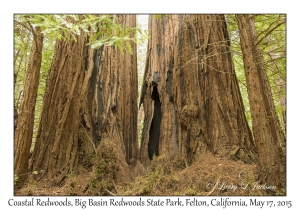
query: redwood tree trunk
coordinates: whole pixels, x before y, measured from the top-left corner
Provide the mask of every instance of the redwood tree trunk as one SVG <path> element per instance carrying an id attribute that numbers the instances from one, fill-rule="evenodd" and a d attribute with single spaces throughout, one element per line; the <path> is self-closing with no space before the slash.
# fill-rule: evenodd
<path id="1" fill-rule="evenodd" d="M 40 32 L 40 28 L 37 27 L 33 33 L 35 33 L 30 54 L 30 58 L 27 70 L 23 93 L 24 95 L 22 103 L 19 114 L 17 112 L 16 107 L 14 110 L 17 115 L 16 122 L 15 134 L 14 149 L 14 174 L 19 177 L 17 184 L 21 186 L 25 180 L 26 174 L 28 171 L 28 161 L 30 157 L 30 150 L 32 142 L 33 131 L 34 123 L 34 114 L 38 88 L 39 82 L 40 69 L 42 60 L 43 36 L 44 35 Z"/>
<path id="2" fill-rule="evenodd" d="M 103 139 L 111 141 L 116 145 L 116 152 L 119 164 L 118 165 L 121 169 L 117 181 L 126 181 L 130 176 L 128 166 L 130 159 L 136 160 L 138 156 L 137 121 L 137 99 L 138 95 L 137 82 L 137 63 L 136 44 L 130 42 L 133 54 L 127 52 L 121 53 L 119 49 L 115 46 L 107 47 L 109 46 L 101 47 L 93 53 L 90 48 L 87 62 L 89 75 L 85 77 L 82 98 L 87 94 L 87 99 L 83 100 L 81 116 L 81 121 L 96 147 L 98 146 Z M 115 15 L 115 21 L 127 27 L 136 27 L 136 15 Z M 84 141 L 83 137 L 80 142 Z"/>
<path id="3" fill-rule="evenodd" d="M 259 45 L 255 46 L 255 42 L 257 39 L 257 35 L 252 15 L 236 15 L 238 22 L 242 52 L 243 54 L 244 66 L 246 78 L 252 121 L 253 133 L 259 154 L 259 160 L 260 180 L 268 185 L 271 185 L 281 187 L 285 186 L 285 170 L 284 161 L 280 159 L 280 152 L 284 152 L 277 150 L 282 147 L 280 145 L 284 142 L 275 109 L 270 88 L 270 85 L 267 77 L 262 55 L 261 56 Z"/>
<path id="4" fill-rule="evenodd" d="M 117 83 L 122 85 L 117 86 L 119 102 L 118 114 L 121 117 L 120 122 L 126 154 L 126 159 L 129 164 L 131 159 L 137 160 L 139 154 L 138 141 L 137 121 L 138 111 L 137 101 L 138 97 L 138 85 L 137 62 L 137 48 L 135 43 L 131 42 L 132 54 L 126 53 L 123 55 L 118 51 L 120 50 L 115 49 L 116 59 L 114 59 L 114 68 L 118 69 L 118 79 Z M 116 15 L 117 23 L 122 23 L 124 26 L 134 28 L 132 27 L 136 27 L 136 15 Z M 130 35 L 133 36 L 133 34 Z"/>
<path id="5" fill-rule="evenodd" d="M 247 163 L 256 162 L 257 154 L 250 130 L 244 114 L 244 109 L 233 65 L 230 49 L 230 43 L 226 24 L 223 15 L 168 15 L 159 20 L 150 16 L 149 27 L 149 34 L 151 38 L 148 43 L 148 50 L 150 56 L 146 65 L 145 77 L 142 89 L 141 101 L 144 105 L 145 113 L 144 127 L 141 148 L 141 158 L 144 163 L 149 161 L 153 154 L 153 149 L 158 151 L 156 155 L 165 155 L 171 158 L 181 154 L 189 165 L 196 160 L 198 156 L 208 151 L 220 156 L 228 156 L 235 160 L 240 159 Z"/>
<path id="6" fill-rule="evenodd" d="M 121 145 L 124 145 L 126 160 L 129 164 L 131 158 L 136 159 L 138 154 L 137 127 L 137 99 L 138 95 L 137 84 L 137 68 L 136 43 L 130 42 L 133 54 L 127 52 L 121 53 L 119 49 L 113 46 L 109 47 L 108 46 L 102 47 L 95 51 L 90 52 L 89 57 L 90 60 L 86 61 L 88 65 L 88 76 L 86 76 L 83 91 L 83 97 L 87 92 L 87 99 L 84 100 L 82 116 L 83 118 L 82 123 L 86 126 L 88 131 L 93 139 L 95 145 L 98 145 L 104 136 L 111 138 L 115 134 L 112 129 L 117 129 L 120 133 Z M 127 27 L 136 27 L 136 15 L 115 15 L 115 22 L 123 25 Z"/>
<path id="7" fill-rule="evenodd" d="M 137 119 L 137 84 L 137 77 L 135 45 L 131 43 L 134 54 L 130 55 L 126 52 L 122 55 L 116 47 L 103 46 L 96 50 L 86 47 L 88 36 L 83 33 L 77 37 L 77 42 L 71 41 L 57 41 L 43 104 L 41 119 L 32 160 L 33 170 L 44 170 L 49 180 L 59 183 L 72 171 L 77 172 L 78 163 L 84 164 L 84 155 L 100 154 L 102 147 L 113 146 L 111 152 L 115 157 L 113 161 L 118 166 L 116 177 L 117 181 L 129 178 L 129 171 L 126 161 L 126 154 L 128 159 L 135 157 L 136 151 L 131 149 L 137 143 L 136 125 L 133 121 Z M 125 25 L 135 27 L 135 15 L 121 15 L 117 21 Z M 87 152 L 87 146 L 93 149 Z M 88 164 L 93 164 L 90 159 Z M 125 117 L 127 121 L 123 124 Z"/>
<path id="8" fill-rule="evenodd" d="M 32 156 L 33 170 L 39 171 L 42 170 L 46 173 L 49 180 L 59 181 L 70 171 L 76 169 L 76 164 L 78 160 L 78 136 L 80 100 L 80 92 L 84 75 L 83 60 L 84 50 L 86 42 L 86 35 L 84 34 L 77 37 L 77 42 L 73 41 L 61 41 L 57 40 L 53 59 L 45 92 L 41 114 L 39 127 L 36 140 L 34 151 Z"/>

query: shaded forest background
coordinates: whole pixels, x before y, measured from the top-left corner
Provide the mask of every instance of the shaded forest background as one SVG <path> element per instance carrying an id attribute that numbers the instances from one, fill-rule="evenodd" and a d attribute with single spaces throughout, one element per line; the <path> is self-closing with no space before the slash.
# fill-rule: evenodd
<path id="1" fill-rule="evenodd" d="M 150 15 L 147 29 L 142 28 L 135 15 L 15 15 L 14 20 L 14 139 L 15 194 L 106 195 L 246 195 L 285 194 L 286 88 L 286 15 L 269 15 Z M 257 183 L 276 186 L 276 190 L 238 191 L 207 189 L 202 183 L 232 182 L 244 170 L 245 179 L 253 186 Z M 55 190 L 51 192 L 46 190 L 50 185 Z"/>

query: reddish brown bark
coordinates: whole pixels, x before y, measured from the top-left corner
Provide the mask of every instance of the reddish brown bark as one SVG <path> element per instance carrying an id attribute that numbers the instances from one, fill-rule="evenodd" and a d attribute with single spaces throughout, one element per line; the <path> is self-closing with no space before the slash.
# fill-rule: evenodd
<path id="1" fill-rule="evenodd" d="M 93 59 L 86 62 L 93 68 L 90 77 L 84 79 L 88 79 L 91 85 L 87 86 L 89 89 L 84 91 L 88 93 L 88 98 L 83 106 L 83 121 L 91 131 L 91 135 L 97 145 L 106 129 L 109 129 L 109 135 L 115 135 L 111 130 L 104 126 L 115 124 L 117 128 L 125 150 L 126 160 L 129 164 L 131 158 L 136 159 L 138 154 L 137 129 L 137 99 L 138 95 L 137 86 L 137 68 L 136 45 L 132 42 L 130 42 L 133 54 L 126 52 L 122 53 L 116 46 L 108 47 L 102 47 L 95 52 L 94 55 L 88 55 Z M 121 24 L 125 27 L 136 27 L 136 19 L 135 15 L 115 15 L 115 22 Z M 116 117 L 109 117 L 110 114 L 114 115 Z"/>
<path id="2" fill-rule="evenodd" d="M 40 69 L 42 60 L 43 36 L 44 35 L 40 32 L 40 28 L 37 27 L 33 33 L 35 33 L 33 42 L 30 54 L 30 58 L 27 70 L 23 94 L 24 94 L 22 103 L 19 114 L 15 107 L 16 126 L 15 130 L 14 153 L 14 174 L 19 178 L 17 184 L 19 187 L 23 184 L 25 179 L 28 172 L 28 161 L 30 157 L 30 150 L 32 142 L 33 131 L 34 123 L 34 114 L 38 88 L 39 82 Z"/>
<path id="3" fill-rule="evenodd" d="M 137 81 L 137 77 L 135 44 L 131 43 L 134 54 L 130 55 L 127 51 L 122 54 L 115 46 L 103 46 L 95 50 L 86 46 L 88 38 L 86 34 L 82 33 L 75 42 L 57 41 L 45 95 L 40 125 L 35 148 L 32 159 L 33 170 L 44 170 L 46 177 L 56 183 L 60 183 L 68 173 L 77 172 L 78 162 L 87 168 L 94 163 L 90 157 L 97 157 L 103 155 L 102 149 L 108 149 L 115 158 L 109 163 L 117 166 L 117 172 L 111 177 L 118 181 L 130 179 L 126 156 L 128 161 L 132 158 L 136 158 L 137 150 Z M 130 27 L 135 27 L 135 15 L 121 15 L 115 17 L 115 21 Z M 98 170 L 101 165 L 96 165 L 94 171 Z"/>
<path id="4" fill-rule="evenodd" d="M 151 15 L 149 23 L 149 34 L 151 38 L 148 44 L 149 60 L 146 66 L 145 76 L 141 97 L 145 112 L 145 118 L 141 149 L 141 158 L 143 162 L 149 162 L 149 147 L 157 147 L 159 156 L 163 155 L 172 158 L 178 155 L 182 155 L 188 165 L 197 159 L 198 155 L 210 151 L 216 155 L 228 156 L 235 160 L 240 159 L 248 163 L 255 162 L 257 158 L 255 146 L 244 113 L 244 109 L 234 70 L 230 49 L 230 43 L 226 25 L 223 15 L 167 15 L 158 20 Z M 155 124 L 160 130 L 152 131 Z M 160 118 L 160 126 L 157 122 L 157 118 Z M 156 112 L 161 105 L 161 112 Z M 153 95 L 157 89 L 158 96 Z"/>
<path id="5" fill-rule="evenodd" d="M 117 57 L 114 61 L 114 68 L 117 68 L 119 71 L 118 76 L 120 85 L 118 90 L 119 106 L 118 113 L 121 117 L 120 121 L 122 132 L 123 139 L 125 147 L 127 164 L 132 159 L 137 159 L 139 154 L 137 130 L 137 122 L 138 108 L 137 104 L 138 94 L 138 87 L 137 64 L 137 50 L 136 45 L 132 42 L 130 43 L 133 54 L 129 54 L 127 51 L 123 56 L 117 49 L 116 51 Z M 117 23 L 122 23 L 124 26 L 132 28 L 136 27 L 136 15 L 116 15 Z M 133 34 L 130 35 L 133 36 Z"/>
<path id="6" fill-rule="evenodd" d="M 77 42 L 73 41 L 61 41 L 57 40 L 53 59 L 45 92 L 41 114 L 39 127 L 32 159 L 33 163 L 33 170 L 40 171 L 42 169 L 49 179 L 54 181 L 59 181 L 70 171 L 75 170 L 75 166 L 78 159 L 77 153 L 78 149 L 78 137 L 80 98 L 80 92 L 84 74 L 83 63 L 83 54 L 87 35 L 83 34 L 77 37 Z"/>
<path id="7" fill-rule="evenodd" d="M 260 180 L 264 183 L 274 186 L 281 187 L 285 186 L 285 169 L 283 160 L 280 160 L 280 152 L 282 154 L 281 145 L 284 141 L 279 124 L 278 117 L 276 113 L 269 82 L 267 77 L 262 55 L 260 51 L 259 45 L 256 45 L 257 36 L 253 18 L 251 15 L 236 15 L 238 22 L 244 65 L 248 93 L 252 120 L 253 133 L 259 154 L 259 160 Z"/>

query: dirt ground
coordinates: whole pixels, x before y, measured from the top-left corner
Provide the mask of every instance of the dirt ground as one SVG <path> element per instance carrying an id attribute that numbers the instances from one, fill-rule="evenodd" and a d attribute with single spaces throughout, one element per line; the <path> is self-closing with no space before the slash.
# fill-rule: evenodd
<path id="1" fill-rule="evenodd" d="M 256 165 L 245 164 L 240 161 L 234 161 L 224 158 L 218 158 L 209 153 L 204 155 L 196 162 L 192 165 L 187 167 L 182 159 L 178 158 L 172 161 L 163 157 L 155 157 L 147 169 L 138 162 L 134 166 L 130 166 L 131 177 L 131 181 L 127 182 L 115 182 L 116 178 L 114 174 L 113 170 L 119 170 L 114 166 L 110 164 L 110 169 L 104 164 L 100 165 L 108 174 L 95 176 L 95 172 L 99 174 L 95 167 L 86 168 L 79 165 L 78 175 L 71 174 L 58 186 L 54 186 L 44 178 L 40 182 L 29 178 L 28 182 L 21 189 L 15 190 L 15 195 L 38 196 L 75 196 L 80 195 L 85 196 L 92 195 L 143 196 L 167 196 L 227 196 L 286 195 L 285 190 L 277 189 L 270 191 L 268 186 L 257 182 L 258 175 Z"/>

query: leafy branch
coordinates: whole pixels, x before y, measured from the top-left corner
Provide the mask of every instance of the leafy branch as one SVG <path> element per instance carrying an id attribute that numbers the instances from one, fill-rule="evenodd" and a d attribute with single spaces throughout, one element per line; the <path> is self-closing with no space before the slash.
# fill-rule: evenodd
<path id="1" fill-rule="evenodd" d="M 254 48 L 260 43 L 269 35 L 276 29 L 280 26 L 285 23 L 285 19 L 284 21 L 282 21 L 277 24 L 272 28 L 268 30 L 264 36 L 258 41 L 257 42 L 253 47 Z"/>
<path id="2" fill-rule="evenodd" d="M 37 45 L 38 47 L 37 42 L 37 40 L 35 31 L 33 27 L 32 26 L 28 20 L 27 23 L 29 24 L 30 28 L 24 24 L 16 20 L 14 20 L 15 22 L 24 27 L 28 30 L 32 32 L 34 39 L 36 47 Z"/>
<path id="3" fill-rule="evenodd" d="M 49 36 L 61 40 L 61 39 L 69 41 L 71 37 L 76 43 L 77 39 L 76 37 L 82 34 L 82 33 L 86 33 L 89 38 L 89 45 L 93 48 L 98 48 L 103 45 L 111 46 L 112 45 L 116 45 L 120 50 L 123 54 L 124 49 L 132 55 L 132 48 L 131 43 L 137 43 L 138 40 L 148 38 L 145 33 L 138 27 L 130 27 L 117 23 L 119 21 L 112 15 L 29 15 L 16 15 L 14 21 L 23 26 L 30 31 L 32 31 L 34 37 L 36 36 L 34 32 L 34 26 L 38 26 L 41 28 L 41 32 L 46 36 Z M 28 23 L 30 27 L 29 27 L 24 23 Z"/>

